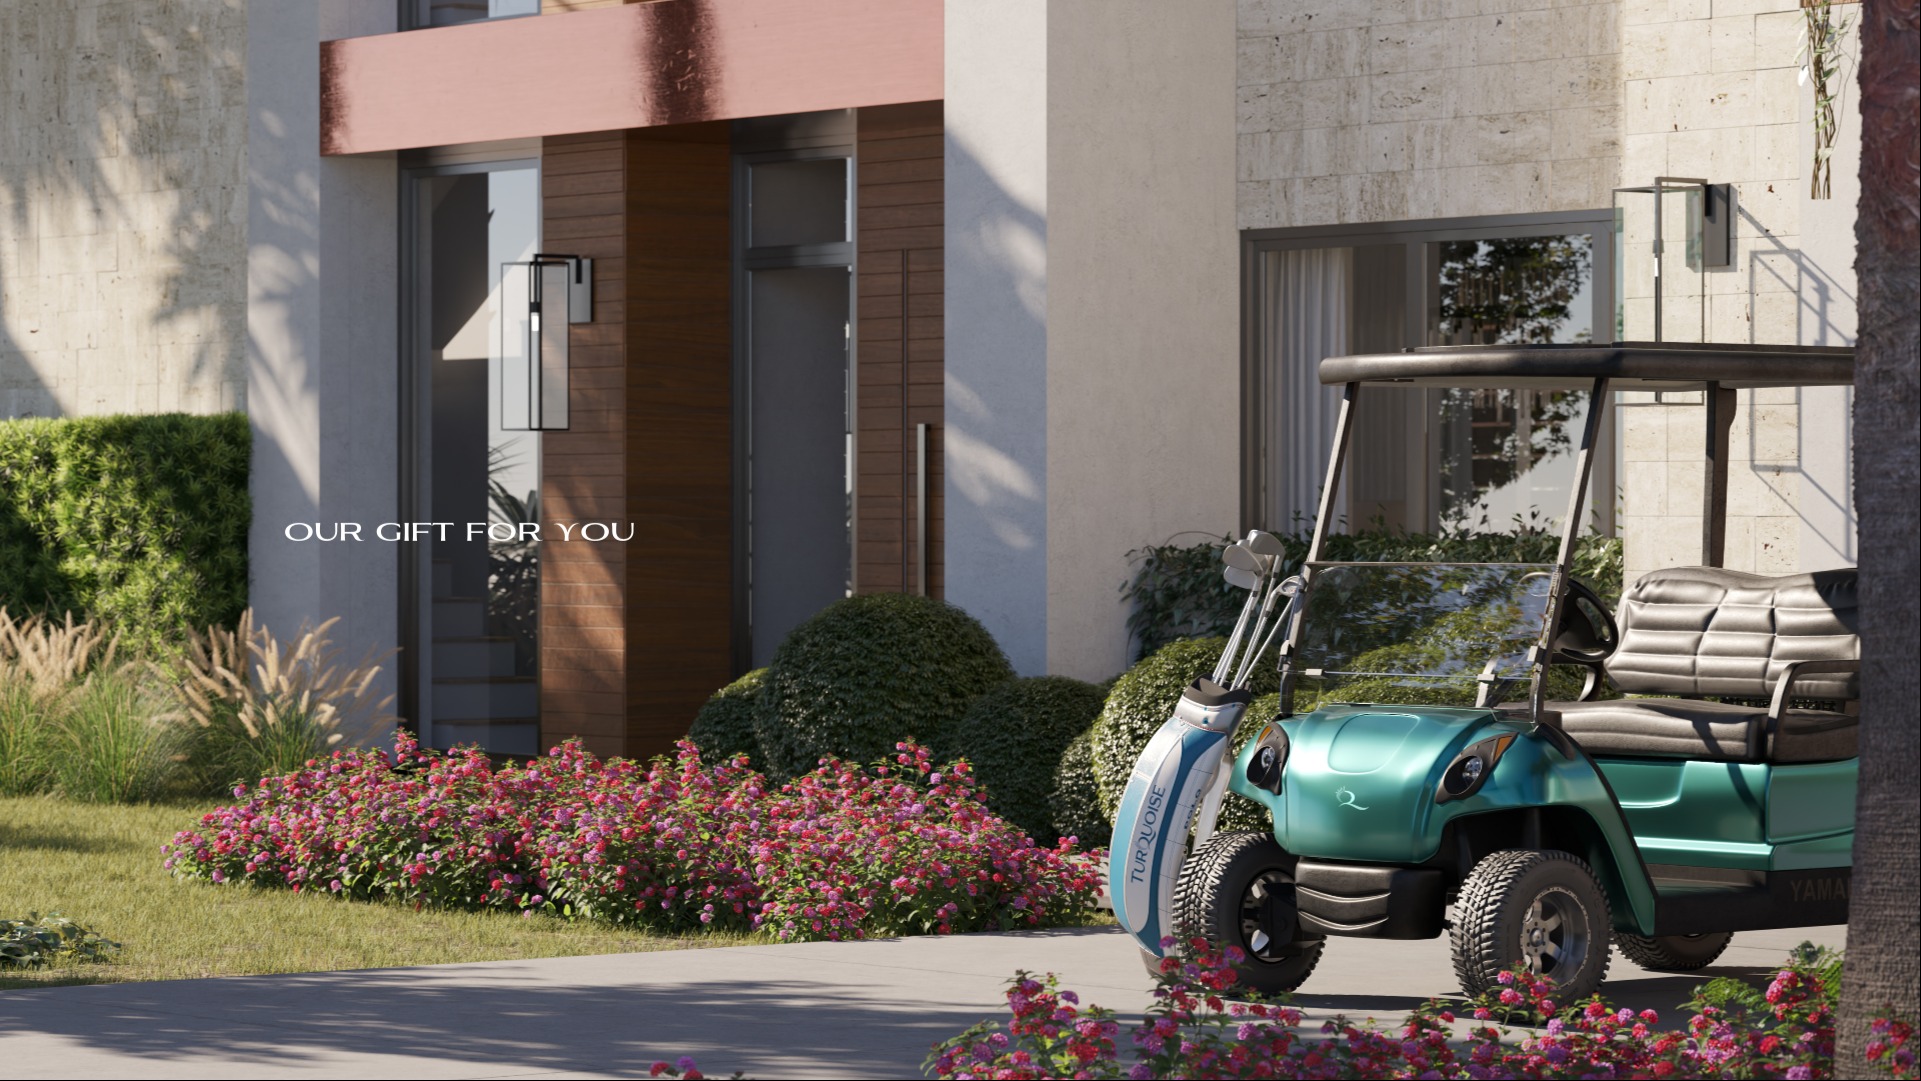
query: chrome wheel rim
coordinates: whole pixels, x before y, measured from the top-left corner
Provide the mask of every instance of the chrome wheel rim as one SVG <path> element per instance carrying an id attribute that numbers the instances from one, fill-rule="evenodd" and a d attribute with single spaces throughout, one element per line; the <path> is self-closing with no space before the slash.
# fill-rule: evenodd
<path id="1" fill-rule="evenodd" d="M 1240 907 L 1240 926 L 1243 945 L 1249 955 L 1261 961 L 1276 962 L 1284 959 L 1288 943 L 1275 940 L 1269 933 L 1266 918 L 1271 905 L 1279 903 L 1293 884 L 1283 871 L 1273 869 L 1256 876 L 1249 884 L 1243 895 Z"/>
<path id="2" fill-rule="evenodd" d="M 1566 982 L 1583 967 L 1592 939 L 1592 933 L 1586 910 L 1569 891 L 1561 887 L 1551 887 L 1534 896 L 1523 914 L 1520 938 L 1521 960 L 1529 972 Z"/>

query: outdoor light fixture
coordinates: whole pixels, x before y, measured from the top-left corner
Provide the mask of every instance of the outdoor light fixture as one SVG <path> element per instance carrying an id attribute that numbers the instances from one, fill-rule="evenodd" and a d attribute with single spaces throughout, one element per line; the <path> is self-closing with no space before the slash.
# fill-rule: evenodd
<path id="1" fill-rule="evenodd" d="M 568 426 L 569 325 L 592 321 L 592 259 L 566 254 L 534 254 L 528 261 L 503 263 L 501 276 L 500 369 L 501 429 L 525 431 L 566 430 Z"/>
<path id="2" fill-rule="evenodd" d="M 1732 266 L 1732 187 L 1728 184 L 1712 184 L 1702 178 L 1656 177 L 1651 185 L 1615 188 L 1615 228 L 1617 245 L 1625 244 L 1623 193 L 1652 195 L 1653 342 L 1663 341 L 1662 325 L 1664 253 L 1666 236 L 1663 217 L 1664 195 L 1685 194 L 1685 243 L 1687 268 L 1696 272 Z M 1707 339 L 1706 288 L 1701 288 L 1700 295 L 1703 340 Z M 1616 249 L 1615 267 L 1626 267 L 1626 251 Z M 1623 293 L 1617 289 L 1617 304 Z"/>

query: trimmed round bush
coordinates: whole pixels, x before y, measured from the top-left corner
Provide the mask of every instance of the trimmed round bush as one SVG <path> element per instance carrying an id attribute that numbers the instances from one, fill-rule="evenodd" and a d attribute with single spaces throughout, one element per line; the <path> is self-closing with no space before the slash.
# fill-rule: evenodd
<path id="1" fill-rule="evenodd" d="M 991 810 L 1027 831 L 1039 844 L 1052 845 L 1057 839 L 1048 802 L 1059 763 L 1070 742 L 1088 730 L 1100 712 L 1104 696 L 1097 686 L 1063 676 L 1019 678 L 991 689 L 975 700 L 955 726 L 934 747 L 941 759 L 965 757 L 972 763 Z"/>
<path id="2" fill-rule="evenodd" d="M 704 762 L 715 765 L 741 754 L 749 755 L 751 764 L 758 768 L 762 758 L 755 723 L 755 714 L 766 668 L 750 671 L 714 694 L 703 706 L 690 727 L 688 737 L 700 748 Z"/>
<path id="3" fill-rule="evenodd" d="M 1015 677 L 1003 652 L 980 623 L 959 608 L 938 599 L 901 594 L 869 594 L 837 601 L 794 630 L 776 651 L 767 672 L 754 723 L 768 772 L 781 779 L 809 772 L 826 754 L 864 763 L 894 754 L 896 742 L 912 737 L 932 745 L 941 743 L 969 706 L 983 693 Z"/>
<path id="4" fill-rule="evenodd" d="M 1107 698 L 1102 713 L 1092 729 L 1093 759 L 1101 811 L 1111 823 L 1136 760 L 1159 727 L 1170 717 L 1183 689 L 1195 679 L 1211 672 L 1226 644 L 1223 638 L 1179 639 L 1160 648 L 1123 674 Z M 1257 697 L 1279 692 L 1279 673 L 1270 656 L 1255 671 L 1250 687 Z M 1248 733 L 1256 730 L 1245 726 L 1239 732 Z"/>
<path id="5" fill-rule="evenodd" d="M 1111 823 L 1100 807 L 1094 772 L 1092 730 L 1075 737 L 1061 757 L 1055 775 L 1055 783 L 1048 800 L 1053 830 L 1058 837 L 1074 837 L 1084 850 L 1108 845 L 1111 840 Z"/>

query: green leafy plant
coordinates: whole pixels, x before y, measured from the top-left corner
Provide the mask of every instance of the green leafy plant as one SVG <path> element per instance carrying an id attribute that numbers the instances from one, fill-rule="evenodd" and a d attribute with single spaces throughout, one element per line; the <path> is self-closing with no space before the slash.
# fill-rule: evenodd
<path id="1" fill-rule="evenodd" d="M 938 599 L 900 594 L 873 594 L 850 597 L 832 604 L 794 630 L 778 648 L 768 668 L 756 718 L 757 736 L 771 774 L 782 779 L 810 771 L 823 755 L 869 761 L 887 755 L 904 739 L 941 740 L 978 696 L 1015 676 L 1006 658 L 984 626 L 959 608 Z"/>
<path id="2" fill-rule="evenodd" d="M 1092 756 L 1100 810 L 1107 821 L 1112 821 L 1133 766 L 1150 739 L 1171 714 L 1184 688 L 1193 680 L 1212 671 L 1226 643 L 1223 637 L 1173 641 L 1136 664 L 1117 681 L 1092 729 Z M 1262 697 L 1278 693 L 1278 670 L 1271 664 L 1258 665 L 1250 681 L 1255 695 Z M 1247 820 L 1240 816 L 1258 813 L 1258 807 L 1231 793 L 1223 809 L 1223 822 Z M 1252 734 L 1259 726 L 1246 717 L 1239 731 Z"/>
<path id="3" fill-rule="evenodd" d="M 1144 547 L 1127 553 L 1136 569 L 1120 592 L 1131 605 L 1127 625 L 1142 657 L 1179 638 L 1224 636 L 1231 631 L 1246 595 L 1222 579 L 1220 550 L 1231 538 L 1184 544 L 1182 533 L 1164 544 Z M 1558 554 L 1559 537 L 1552 532 L 1521 525 L 1511 532 L 1422 534 L 1382 528 L 1347 534 L 1331 534 L 1326 540 L 1324 558 L 1330 561 L 1397 562 L 1552 563 Z M 1575 573 L 1612 604 L 1620 597 L 1625 570 L 1621 540 L 1591 534 L 1578 541 L 1573 561 Z M 1285 548 L 1284 572 L 1296 573 L 1311 541 L 1311 531 L 1278 534 Z"/>
<path id="4" fill-rule="evenodd" d="M 1807 0 L 1802 5 L 1804 24 L 1800 32 L 1797 62 L 1800 68 L 1799 81 L 1802 85 L 1812 84 L 1814 149 L 1810 177 L 1810 199 L 1827 199 L 1831 197 L 1831 158 L 1838 125 L 1836 114 L 1836 93 L 1830 87 L 1839 70 L 1844 39 L 1851 27 L 1851 20 L 1845 16 L 1836 18 L 1831 0 Z"/>
<path id="5" fill-rule="evenodd" d="M 991 810 L 1027 831 L 1039 843 L 1052 846 L 1058 838 L 1049 804 L 1061 758 L 1071 743 L 1090 728 L 1102 707 L 1104 695 L 1097 686 L 1062 676 L 1018 678 L 981 694 L 934 748 L 940 758 L 970 760 Z"/>
<path id="6" fill-rule="evenodd" d="M 1092 734 L 1091 729 L 1073 739 L 1061 756 L 1055 771 L 1054 784 L 1048 796 L 1050 823 L 1056 836 L 1076 838 L 1083 847 L 1096 848 L 1108 845 L 1111 840 L 1111 823 L 1101 809 L 1094 769 Z"/>
<path id="7" fill-rule="evenodd" d="M 763 668 L 750 671 L 714 694 L 696 715 L 688 734 L 709 761 L 720 762 L 745 753 L 756 768 L 763 759 L 756 730 L 755 719 L 761 690 L 767 670 Z"/>
<path id="8" fill-rule="evenodd" d="M 391 696 L 379 696 L 376 684 L 386 656 L 372 650 L 356 663 L 346 663 L 328 635 L 339 617 L 303 629 L 290 643 L 282 643 L 266 627 L 255 625 L 250 610 L 242 613 L 233 631 L 217 625 L 191 634 L 185 652 L 169 666 L 154 669 L 170 676 L 175 707 L 164 715 L 182 732 L 198 787 L 208 791 L 300 769 L 309 759 L 340 746 L 363 746 L 384 736 L 392 729 Z"/>
<path id="9" fill-rule="evenodd" d="M 30 913 L 24 920 L 0 920 L 0 967 L 33 968 L 64 960 L 83 962 L 107 962 L 122 949 L 121 945 L 57 913 L 51 913 L 44 917 L 37 913 Z"/>
<path id="10" fill-rule="evenodd" d="M 231 623 L 246 605 L 251 431 L 244 413 L 207 416 L 173 414 L 0 421 L 0 603 L 18 610 L 74 614 L 88 621 L 111 626 L 123 646 L 164 652 L 182 628 Z"/>

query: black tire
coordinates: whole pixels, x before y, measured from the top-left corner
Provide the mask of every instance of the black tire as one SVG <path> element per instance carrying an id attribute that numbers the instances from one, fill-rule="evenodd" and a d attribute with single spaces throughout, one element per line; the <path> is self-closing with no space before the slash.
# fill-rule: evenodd
<path id="1" fill-rule="evenodd" d="M 1650 937 L 1623 933 L 1617 937 L 1617 943 L 1626 959 L 1646 969 L 1665 972 L 1690 972 L 1705 968 L 1719 958 L 1731 942 L 1732 932 Z"/>
<path id="2" fill-rule="evenodd" d="M 1218 832 L 1185 861 L 1175 890 L 1174 923 L 1178 937 L 1200 937 L 1217 946 L 1238 946 L 1247 956 L 1239 968 L 1240 986 L 1266 995 L 1293 992 L 1309 977 L 1320 958 L 1325 939 L 1300 937 L 1295 913 L 1293 868 L 1295 861 L 1265 832 Z"/>
<path id="3" fill-rule="evenodd" d="M 1454 966 L 1463 990 L 1471 996 L 1496 988 L 1500 973 L 1519 964 L 1554 981 L 1556 1002 L 1564 1004 L 1588 998 L 1601 984 L 1609 963 L 1610 912 L 1605 894 L 1586 863 L 1569 853 L 1556 850 L 1507 850 L 1491 854 L 1479 862 L 1461 889 L 1452 939 Z"/>

